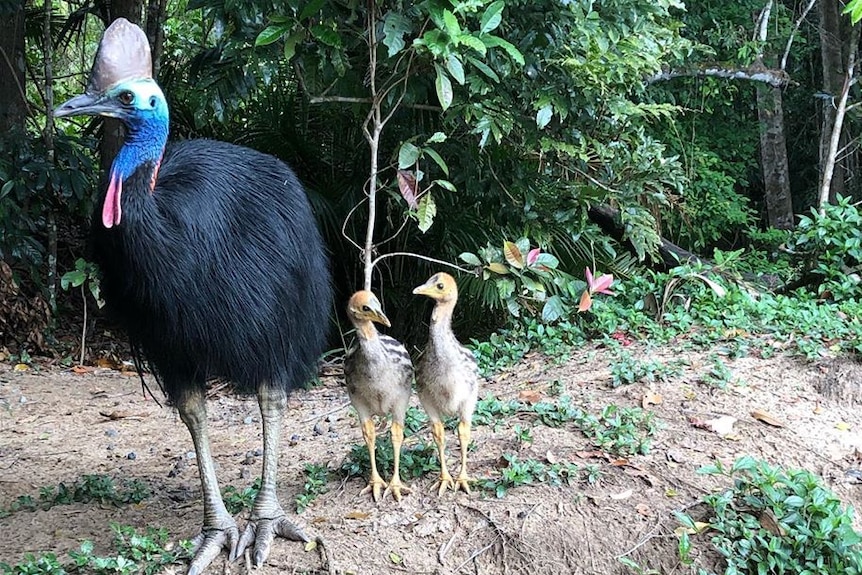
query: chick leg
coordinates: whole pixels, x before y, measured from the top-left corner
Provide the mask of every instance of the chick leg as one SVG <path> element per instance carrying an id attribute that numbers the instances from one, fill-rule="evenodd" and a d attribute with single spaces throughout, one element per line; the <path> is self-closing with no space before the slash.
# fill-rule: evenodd
<path id="1" fill-rule="evenodd" d="M 283 389 L 262 385 L 258 390 L 258 401 L 262 417 L 264 450 L 261 488 L 255 499 L 250 518 L 237 547 L 236 555 L 232 559 L 242 555 L 246 548 L 254 542 L 252 561 L 255 567 L 262 565 L 268 557 L 273 539 L 278 536 L 306 543 L 309 539 L 302 529 L 287 518 L 277 498 L 276 491 L 276 483 L 280 433 L 283 415 L 287 402 L 287 394 Z"/>
<path id="2" fill-rule="evenodd" d="M 361 422 L 363 435 L 368 449 L 371 469 L 371 473 L 368 485 L 361 491 L 360 495 L 364 495 L 371 491 L 374 501 L 379 501 L 381 497 L 381 489 L 386 488 L 386 484 L 379 474 L 376 465 L 376 455 L 375 451 L 376 443 L 376 433 L 373 419 L 369 418 Z"/>
<path id="3" fill-rule="evenodd" d="M 447 468 L 445 452 L 445 430 L 442 421 L 434 421 L 432 424 L 432 435 L 437 446 L 441 469 L 440 477 L 438 480 L 439 486 L 438 491 L 438 495 L 442 495 L 447 489 L 455 490 L 455 486 L 452 478 Z"/>
<path id="4" fill-rule="evenodd" d="M 399 469 L 401 450 L 404 436 L 403 425 L 393 421 L 391 428 L 391 436 L 392 440 L 394 465 L 393 474 L 385 491 L 384 496 L 388 493 L 391 492 L 396 501 L 401 501 L 401 493 L 408 494 L 412 491 L 401 482 Z"/>
<path id="5" fill-rule="evenodd" d="M 470 443 L 471 435 L 471 425 L 469 421 L 460 421 L 458 425 L 458 433 L 460 446 L 461 464 L 461 468 L 453 489 L 457 491 L 459 488 L 469 494 L 470 492 L 469 481 L 471 481 L 467 474 L 467 451 Z"/>
<path id="6" fill-rule="evenodd" d="M 228 548 L 231 557 L 236 556 L 239 534 L 235 521 L 227 511 L 223 502 L 219 488 L 208 438 L 207 416 L 204 391 L 200 388 L 181 395 L 176 402 L 180 417 L 189 430 L 194 444 L 201 482 L 204 504 L 204 520 L 201 533 L 192 539 L 193 547 L 193 559 L 189 567 L 188 575 L 199 575 L 219 554 L 223 548 Z"/>

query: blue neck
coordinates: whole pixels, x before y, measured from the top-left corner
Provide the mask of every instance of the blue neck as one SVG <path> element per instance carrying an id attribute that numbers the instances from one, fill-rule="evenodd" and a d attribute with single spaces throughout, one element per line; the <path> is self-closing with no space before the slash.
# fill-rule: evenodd
<path id="1" fill-rule="evenodd" d="M 164 116 L 151 116 L 144 120 L 134 118 L 126 121 L 127 133 L 124 145 L 118 153 L 112 164 L 111 173 L 119 176 L 124 180 L 131 176 L 138 168 L 147 163 L 158 164 L 162 157 L 167 139 L 168 131 L 168 118 Z"/>

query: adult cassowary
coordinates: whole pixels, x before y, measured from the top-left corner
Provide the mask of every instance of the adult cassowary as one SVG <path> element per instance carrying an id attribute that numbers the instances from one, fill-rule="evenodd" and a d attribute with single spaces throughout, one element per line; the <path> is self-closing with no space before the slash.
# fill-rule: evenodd
<path id="1" fill-rule="evenodd" d="M 105 29 L 85 93 L 66 102 L 55 111 L 55 116 L 98 115 L 120 118 L 128 129 L 125 141 L 111 167 L 108 185 L 93 223 L 92 238 L 93 257 L 101 270 L 102 291 L 110 313 L 127 330 L 135 357 L 144 356 L 191 434 L 197 455 L 204 502 L 204 519 L 188 574 L 198 575 L 226 547 L 234 560 L 252 543 L 255 566 L 265 562 L 275 535 L 307 541 L 305 533 L 288 520 L 275 494 L 280 429 L 289 391 L 307 381 L 324 346 L 331 293 L 327 257 L 307 199 L 294 173 L 282 161 L 246 148 L 205 140 L 184 141 L 165 148 L 168 132 L 168 109 L 165 97 L 151 75 L 151 56 L 146 36 L 140 28 L 120 18 Z M 256 392 L 262 416 L 264 453 L 261 488 L 252 508 L 250 520 L 242 534 L 223 504 L 208 440 L 205 398 L 206 382 L 213 377 L 232 381 L 238 390 Z"/>

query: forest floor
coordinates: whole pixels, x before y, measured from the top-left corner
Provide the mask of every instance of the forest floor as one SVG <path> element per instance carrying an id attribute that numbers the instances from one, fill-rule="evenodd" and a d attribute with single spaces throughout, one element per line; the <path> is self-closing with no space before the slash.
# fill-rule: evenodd
<path id="1" fill-rule="evenodd" d="M 681 366 L 674 372 L 651 382 L 612 387 L 609 350 L 594 344 L 565 361 L 533 354 L 485 382 L 479 396 L 529 401 L 571 398 L 572 404 L 596 414 L 609 405 L 650 410 L 658 425 L 648 454 L 622 458 L 602 452 L 574 424 L 547 427 L 525 412 L 503 415 L 492 425 L 475 425 L 469 472 L 480 480 L 499 478 L 507 454 L 544 463 L 567 462 L 599 470 L 596 478 L 555 485 L 544 483 L 511 488 L 501 498 L 477 485 L 472 495 L 447 493 L 440 497 L 433 491 L 434 473 L 407 481 L 413 491 L 399 503 L 387 498 L 378 504 L 359 493 L 366 482 L 358 476 L 346 479 L 336 471 L 362 438 L 336 368 L 316 387 L 293 394 L 286 420 L 279 479 L 279 496 L 290 512 L 305 480 L 305 463 L 327 465 L 333 472 L 326 491 L 296 518 L 323 544 L 307 551 L 301 543 L 276 540 L 269 561 L 258 573 L 330 573 L 627 574 L 633 571 L 619 563 L 620 555 L 664 574 L 691 572 L 679 562 L 674 510 L 684 510 L 696 517 L 705 513 L 697 499 L 730 486 L 729 478 L 697 474 L 697 469 L 718 459 L 727 464 L 746 454 L 786 468 L 804 468 L 819 475 L 843 502 L 860 510 L 862 487 L 852 481 L 862 455 L 861 363 L 850 358 L 824 357 L 812 362 L 778 353 L 767 360 L 754 356 L 723 360 L 730 370 L 723 387 L 703 381 L 715 357 L 704 351 L 687 351 L 683 344 L 650 349 L 635 343 L 626 349 L 636 358 Z M 41 488 L 72 483 L 87 474 L 105 474 L 120 481 L 134 479 L 147 483 L 153 495 L 136 505 L 75 504 L 15 512 L 0 520 L 0 562 L 18 563 L 29 553 L 55 552 L 62 560 L 84 540 L 93 540 L 96 553 L 111 553 L 111 524 L 165 528 L 174 540 L 194 536 L 202 519 L 199 481 L 189 435 L 173 408 L 162 407 L 143 393 L 139 379 L 132 373 L 106 368 L 78 370 L 36 365 L 20 372 L 7 365 L 0 370 L 0 509 L 7 509 L 20 495 L 38 496 Z M 209 421 L 221 485 L 249 486 L 259 471 L 260 419 L 256 401 L 220 391 L 211 397 Z M 702 536 L 694 557 L 698 565 L 722 573 L 720 559 Z M 222 554 L 207 573 L 245 573 L 246 562 L 229 563 Z M 722 436 L 709 427 L 723 415 L 737 419 Z M 457 440 L 449 430 L 449 459 L 457 473 Z M 405 442 L 431 441 L 427 426 Z M 529 428 L 533 441 L 518 440 L 516 427 Z M 774 418 L 773 425 L 751 416 L 757 409 Z M 167 571 L 184 571 L 182 564 Z"/>

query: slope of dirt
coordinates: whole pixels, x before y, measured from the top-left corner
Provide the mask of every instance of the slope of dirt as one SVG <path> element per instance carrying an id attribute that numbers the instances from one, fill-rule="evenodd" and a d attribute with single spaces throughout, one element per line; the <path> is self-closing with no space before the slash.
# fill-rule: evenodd
<path id="1" fill-rule="evenodd" d="M 587 411 L 598 413 L 607 405 L 639 406 L 648 392 L 658 405 L 647 405 L 661 424 L 648 455 L 621 460 L 604 456 L 573 426 L 554 428 L 532 425 L 532 444 L 518 444 L 513 427 L 531 425 L 531 418 L 516 416 L 474 429 L 471 474 L 479 478 L 497 475 L 502 455 L 597 465 L 602 472 L 597 482 L 555 487 L 542 485 L 513 488 L 503 499 L 477 489 L 472 495 L 432 493 L 433 475 L 409 482 L 413 490 L 400 504 L 388 499 L 378 504 L 359 494 L 363 480 L 330 481 L 329 490 L 298 517 L 324 544 L 325 554 L 304 551 L 301 544 L 279 540 L 261 573 L 436 573 L 625 574 L 618 557 L 625 554 L 645 567 L 671 572 L 678 567 L 673 510 L 699 511 L 692 504 L 705 493 L 727 485 L 726 479 L 698 475 L 695 470 L 717 458 L 728 464 L 745 453 L 785 467 L 801 467 L 819 474 L 845 503 L 859 508 L 861 493 L 846 471 L 858 468 L 862 442 L 862 411 L 858 406 L 861 366 L 851 359 L 826 358 L 814 363 L 786 357 L 723 359 L 732 371 L 732 384 L 721 390 L 700 381 L 713 363 L 705 353 L 631 347 L 636 357 L 686 362 L 681 373 L 665 381 L 611 388 L 610 353 L 600 347 L 582 351 L 580 361 L 558 362 L 536 355 L 485 383 L 480 394 L 515 400 L 525 389 L 546 398 L 552 384 Z M 109 551 L 112 524 L 163 527 L 176 539 L 194 536 L 202 518 L 199 484 L 190 438 L 175 412 L 144 396 L 138 378 L 103 368 L 82 374 L 56 368 L 15 372 L 6 365 L 0 372 L 0 506 L 6 509 L 20 494 L 38 495 L 41 487 L 73 482 L 85 474 L 107 474 L 117 479 L 138 479 L 150 485 L 154 495 L 140 504 L 120 507 L 85 504 L 58 506 L 46 511 L 20 511 L 0 520 L 0 562 L 17 563 L 28 553 L 53 551 L 62 556 L 86 539 L 94 540 L 98 554 Z M 287 510 L 302 487 L 304 463 L 326 464 L 336 470 L 361 436 L 338 376 L 330 376 L 317 388 L 295 393 L 286 419 L 278 491 Z M 221 485 L 248 486 L 259 472 L 261 437 L 256 401 L 218 392 L 209 403 L 212 439 Z M 724 415 L 738 419 L 731 434 L 723 439 L 699 424 Z M 244 562 L 229 564 L 223 555 L 208 572 L 244 573 Z M 768 426 L 749 415 L 757 408 L 777 418 L 783 427 Z M 448 455 L 455 464 L 457 441 L 450 430 Z M 721 569 L 717 557 L 698 557 L 703 566 Z M 427 429 L 418 436 L 431 441 Z"/>

